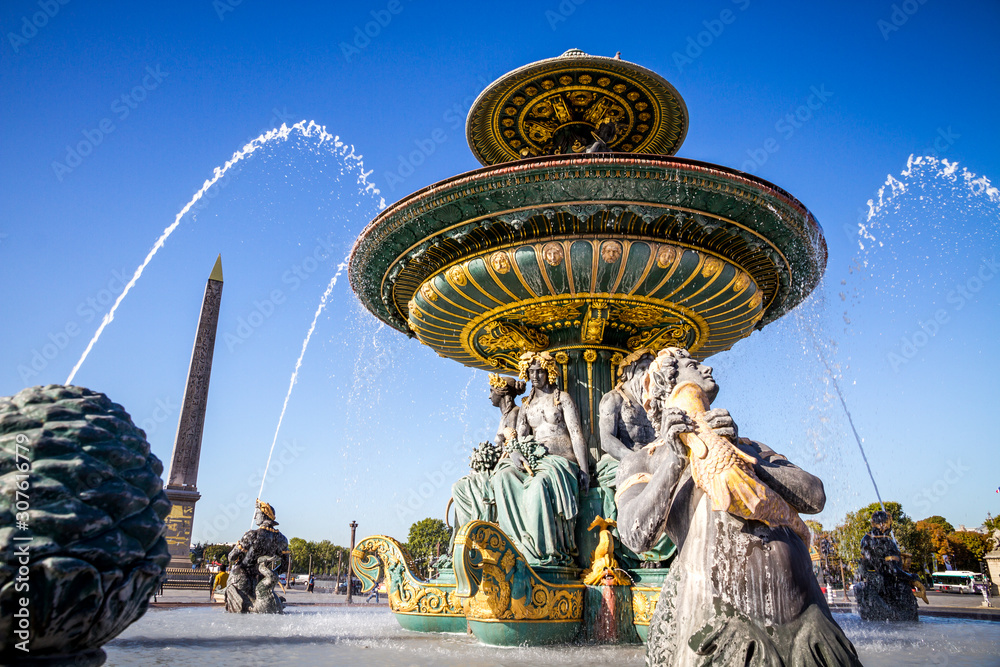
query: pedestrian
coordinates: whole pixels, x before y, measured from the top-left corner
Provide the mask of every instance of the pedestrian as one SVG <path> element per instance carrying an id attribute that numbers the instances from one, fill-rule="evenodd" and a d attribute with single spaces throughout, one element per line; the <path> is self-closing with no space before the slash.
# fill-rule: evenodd
<path id="1" fill-rule="evenodd" d="M 380 599 L 379 596 L 379 587 L 380 586 L 376 585 L 373 590 L 366 599 L 366 603 L 370 602 L 373 596 L 375 599 L 376 604 L 379 604 Z"/>
<path id="2" fill-rule="evenodd" d="M 214 600 L 214 591 L 218 588 L 222 594 L 227 585 L 229 575 L 227 571 L 227 566 L 223 564 L 219 568 L 219 572 L 215 575 L 210 592 L 210 600 Z"/>
<path id="3" fill-rule="evenodd" d="M 308 580 L 307 588 L 307 592 L 312 593 L 314 592 L 315 579 L 313 575 L 310 573 Z"/>

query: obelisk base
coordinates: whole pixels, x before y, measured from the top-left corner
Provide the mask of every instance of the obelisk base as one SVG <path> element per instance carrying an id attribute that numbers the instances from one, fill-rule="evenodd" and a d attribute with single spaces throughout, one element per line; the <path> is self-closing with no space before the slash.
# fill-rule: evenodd
<path id="1" fill-rule="evenodd" d="M 166 517 L 167 531 L 165 536 L 171 557 L 169 568 L 191 568 L 190 551 L 195 502 L 202 496 L 196 490 L 168 485 L 165 490 L 166 496 L 173 504 L 170 514 Z"/>

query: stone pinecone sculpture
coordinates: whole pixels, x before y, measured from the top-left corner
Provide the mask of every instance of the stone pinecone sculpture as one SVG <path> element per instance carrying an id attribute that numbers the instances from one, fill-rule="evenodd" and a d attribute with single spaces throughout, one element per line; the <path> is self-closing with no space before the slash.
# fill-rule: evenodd
<path id="1" fill-rule="evenodd" d="M 98 654 L 103 662 L 102 646 L 145 613 L 152 592 L 159 586 L 170 558 L 164 535 L 164 520 L 172 505 L 163 492 L 162 463 L 152 454 L 144 432 L 134 424 L 125 410 L 102 394 L 76 386 L 51 385 L 26 389 L 12 397 L 0 397 L 0 554 L 0 664 L 29 656 L 15 648 L 15 612 L 24 593 L 14 590 L 19 566 L 17 548 L 27 543 L 30 556 L 29 568 L 30 656 Z M 21 435 L 21 451 L 30 463 L 28 527 L 27 531 L 17 529 L 16 492 L 18 479 L 16 444 Z M 13 540 L 31 535 L 31 542 Z"/>

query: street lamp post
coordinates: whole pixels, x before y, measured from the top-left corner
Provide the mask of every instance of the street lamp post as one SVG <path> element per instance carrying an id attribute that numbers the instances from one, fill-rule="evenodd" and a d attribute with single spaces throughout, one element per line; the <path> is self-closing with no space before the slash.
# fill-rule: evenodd
<path id="1" fill-rule="evenodd" d="M 356 521 L 352 521 L 349 525 L 351 529 L 351 538 L 350 542 L 351 556 L 350 555 L 347 571 L 347 597 L 346 602 L 349 604 L 353 602 L 353 570 L 351 566 L 351 560 L 353 557 L 353 553 L 355 546 L 355 536 L 358 525 Z"/>

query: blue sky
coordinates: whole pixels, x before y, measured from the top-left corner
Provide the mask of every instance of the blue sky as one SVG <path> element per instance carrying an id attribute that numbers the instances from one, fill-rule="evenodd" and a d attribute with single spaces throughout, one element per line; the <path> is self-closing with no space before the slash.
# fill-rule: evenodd
<path id="1" fill-rule="evenodd" d="M 168 464 L 204 283 L 220 251 L 226 279 L 198 486 L 195 538 L 233 541 L 245 530 L 296 359 L 321 295 L 359 232 L 386 202 L 478 165 L 464 141 L 464 116 L 483 85 L 518 66 L 573 49 L 632 60 L 667 77 L 686 100 L 692 123 L 679 155 L 749 171 L 791 192 L 811 209 L 825 229 L 830 251 L 827 275 L 813 299 L 781 321 L 711 360 L 722 389 L 716 405 L 731 409 L 744 435 L 761 440 L 824 478 L 830 501 L 820 519 L 829 524 L 876 498 L 817 349 L 830 359 L 885 499 L 898 500 L 915 519 L 938 513 L 970 527 L 999 510 L 996 427 L 1000 280 L 992 280 L 998 243 L 998 201 L 980 178 L 1000 181 L 1000 135 L 997 131 L 1000 7 L 990 2 L 765 3 L 753 0 L 643 5 L 572 0 L 487 6 L 406 1 L 314 4 L 224 0 L 146 5 L 14 0 L 0 7 L 0 279 L 0 395 L 66 379 L 111 303 L 160 235 L 199 188 L 246 142 L 280 123 L 313 120 L 363 158 L 363 168 L 332 143 L 296 134 L 267 144 L 236 165 L 181 222 L 127 296 L 76 377 L 76 383 L 107 393 L 147 429 L 155 453 Z M 469 450 L 496 427 L 485 375 L 448 361 L 376 322 L 360 308 L 341 275 L 319 320 L 285 415 L 265 493 L 287 535 L 346 542 L 352 518 L 362 534 L 404 535 L 412 521 L 443 514 L 451 483 L 464 473 Z M 869 205 L 890 176 L 898 181 L 868 221 Z M 949 161 L 907 165 L 911 154 Z M 874 239 L 859 236 L 859 221 Z"/>

